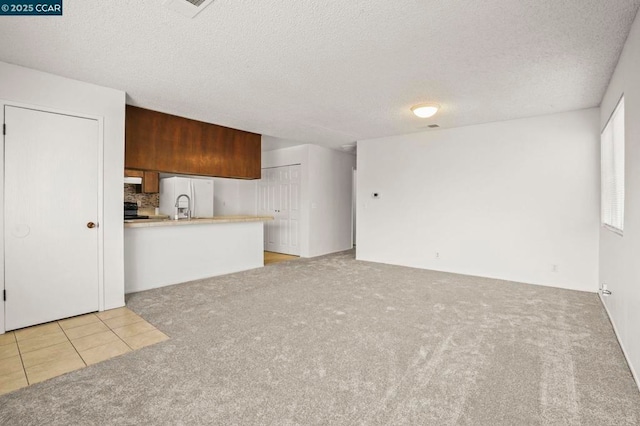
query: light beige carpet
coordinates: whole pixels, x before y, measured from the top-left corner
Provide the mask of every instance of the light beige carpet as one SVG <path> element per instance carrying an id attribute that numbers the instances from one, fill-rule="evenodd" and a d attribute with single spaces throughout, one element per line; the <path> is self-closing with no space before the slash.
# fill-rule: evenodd
<path id="1" fill-rule="evenodd" d="M 309 260 L 301 259 L 246 272 L 129 295 L 127 305 L 170 336 L 171 340 L 0 397 L 0 425 L 97 425 L 120 424 L 158 425 L 251 424 L 564 425 L 640 425 L 640 395 L 621 353 L 610 324 L 596 295 L 473 277 L 355 261 L 352 251 Z"/>

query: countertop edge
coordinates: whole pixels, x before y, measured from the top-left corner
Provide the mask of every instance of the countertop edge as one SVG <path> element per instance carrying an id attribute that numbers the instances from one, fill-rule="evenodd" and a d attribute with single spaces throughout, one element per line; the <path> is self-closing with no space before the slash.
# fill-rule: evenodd
<path id="1" fill-rule="evenodd" d="M 206 218 L 202 218 L 187 220 L 172 220 L 168 219 L 160 220 L 148 219 L 144 220 L 124 221 L 124 228 L 142 228 L 155 227 L 178 226 L 185 226 L 209 224 L 237 223 L 252 222 L 269 221 L 274 219 L 273 216 L 219 216 L 221 217 Z"/>

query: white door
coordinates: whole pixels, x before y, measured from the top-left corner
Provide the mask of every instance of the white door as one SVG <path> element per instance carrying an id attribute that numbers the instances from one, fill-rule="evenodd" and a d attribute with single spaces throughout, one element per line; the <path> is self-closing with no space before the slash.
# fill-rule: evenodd
<path id="1" fill-rule="evenodd" d="M 276 192 L 277 190 L 277 169 L 264 169 L 263 172 L 262 180 L 259 186 L 259 194 L 260 200 L 259 202 L 260 214 L 274 217 L 274 221 L 266 221 L 264 226 L 265 232 L 264 238 L 265 246 L 265 250 L 269 251 L 273 251 L 277 250 L 276 241 L 277 234 L 276 229 L 276 215 L 279 205 L 279 197 Z"/>
<path id="2" fill-rule="evenodd" d="M 265 216 L 273 216 L 273 210 L 269 207 L 270 173 L 270 169 L 262 169 L 261 174 L 261 178 L 258 184 L 257 192 L 258 200 L 258 204 L 257 209 L 258 215 Z M 264 221 L 264 249 L 268 251 L 271 231 L 271 221 Z"/>
<path id="3" fill-rule="evenodd" d="M 299 238 L 300 204 L 300 165 L 294 165 L 267 169 L 263 169 L 262 179 L 258 186 L 258 208 L 260 214 L 273 216 L 274 220 L 265 222 L 265 250 L 275 252 L 294 255 L 300 255 Z"/>
<path id="4" fill-rule="evenodd" d="M 10 330 L 99 310 L 98 207 L 98 122 L 95 120 L 5 105 L 4 118 L 6 126 L 5 147 L 5 193 L 4 207 L 6 318 L 6 329 Z"/>

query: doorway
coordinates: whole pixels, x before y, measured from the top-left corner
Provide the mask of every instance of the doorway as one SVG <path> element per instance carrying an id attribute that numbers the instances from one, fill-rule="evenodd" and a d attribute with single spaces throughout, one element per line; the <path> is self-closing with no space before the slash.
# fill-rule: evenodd
<path id="1" fill-rule="evenodd" d="M 301 168 L 300 164 L 280 167 L 262 169 L 262 177 L 258 185 L 258 213 L 262 215 L 273 216 L 275 220 L 265 222 L 265 251 L 300 256 L 300 200 Z"/>
<path id="2" fill-rule="evenodd" d="M 5 308 L 5 330 L 11 330 L 99 310 L 100 235 L 98 218 L 100 201 L 99 174 L 100 126 L 98 120 L 22 107 L 4 105 L 5 137 L 4 180 Z"/>

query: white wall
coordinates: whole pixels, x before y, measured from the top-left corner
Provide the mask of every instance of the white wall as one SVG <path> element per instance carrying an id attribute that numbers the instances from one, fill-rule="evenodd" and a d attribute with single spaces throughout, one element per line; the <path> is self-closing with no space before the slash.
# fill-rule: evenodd
<path id="1" fill-rule="evenodd" d="M 620 236 L 604 228 L 600 229 L 600 283 L 606 283 L 612 295 L 603 299 L 607 308 L 637 382 L 640 369 L 640 196 L 640 18 L 636 17 L 618 64 L 601 104 L 600 126 L 602 130 L 623 93 L 625 97 L 625 214 L 624 235 Z"/>
<path id="2" fill-rule="evenodd" d="M 356 220 L 357 216 L 357 171 L 355 168 L 353 171 L 353 177 L 352 186 L 353 190 L 352 199 L 352 213 L 353 217 L 352 222 L 352 243 L 354 246 L 356 241 L 357 235 L 356 233 L 357 229 L 357 224 Z"/>
<path id="3" fill-rule="evenodd" d="M 352 171 L 355 166 L 355 155 L 309 144 L 262 152 L 262 168 L 269 168 L 297 164 L 301 164 L 301 192 L 300 245 L 302 257 L 314 257 L 351 248 L 351 223 Z"/>
<path id="4" fill-rule="evenodd" d="M 0 100 L 18 103 L 103 118 L 104 157 L 104 185 L 103 218 L 100 224 L 104 239 L 104 309 L 110 309 L 124 305 L 123 226 L 122 218 L 124 147 L 125 95 L 122 91 L 101 87 L 5 63 L 0 61 Z M 4 304 L 0 304 L 0 330 L 4 330 Z M 3 231 L 0 227 L 0 236 Z"/>
<path id="5" fill-rule="evenodd" d="M 257 208 L 257 185 L 255 180 L 249 180 L 222 178 L 214 178 L 214 215 L 219 216 L 244 215 L 255 215 Z"/>
<path id="6" fill-rule="evenodd" d="M 598 108 L 559 114 L 363 141 L 358 141 L 357 224 L 357 259 L 597 292 L 599 200 L 599 151 Z M 374 192 L 381 194 L 379 199 L 371 198 Z M 558 265 L 558 272 L 552 272 L 552 265 Z"/>
<path id="7" fill-rule="evenodd" d="M 237 214 L 242 215 L 257 215 L 257 180 L 241 180 L 237 182 L 238 188 L 238 205 Z"/>
<path id="8" fill-rule="evenodd" d="M 346 250 L 352 248 L 352 182 L 356 159 L 354 155 L 314 145 L 309 145 L 309 201 L 311 205 L 310 212 L 310 243 L 309 253 L 310 257 Z"/>

